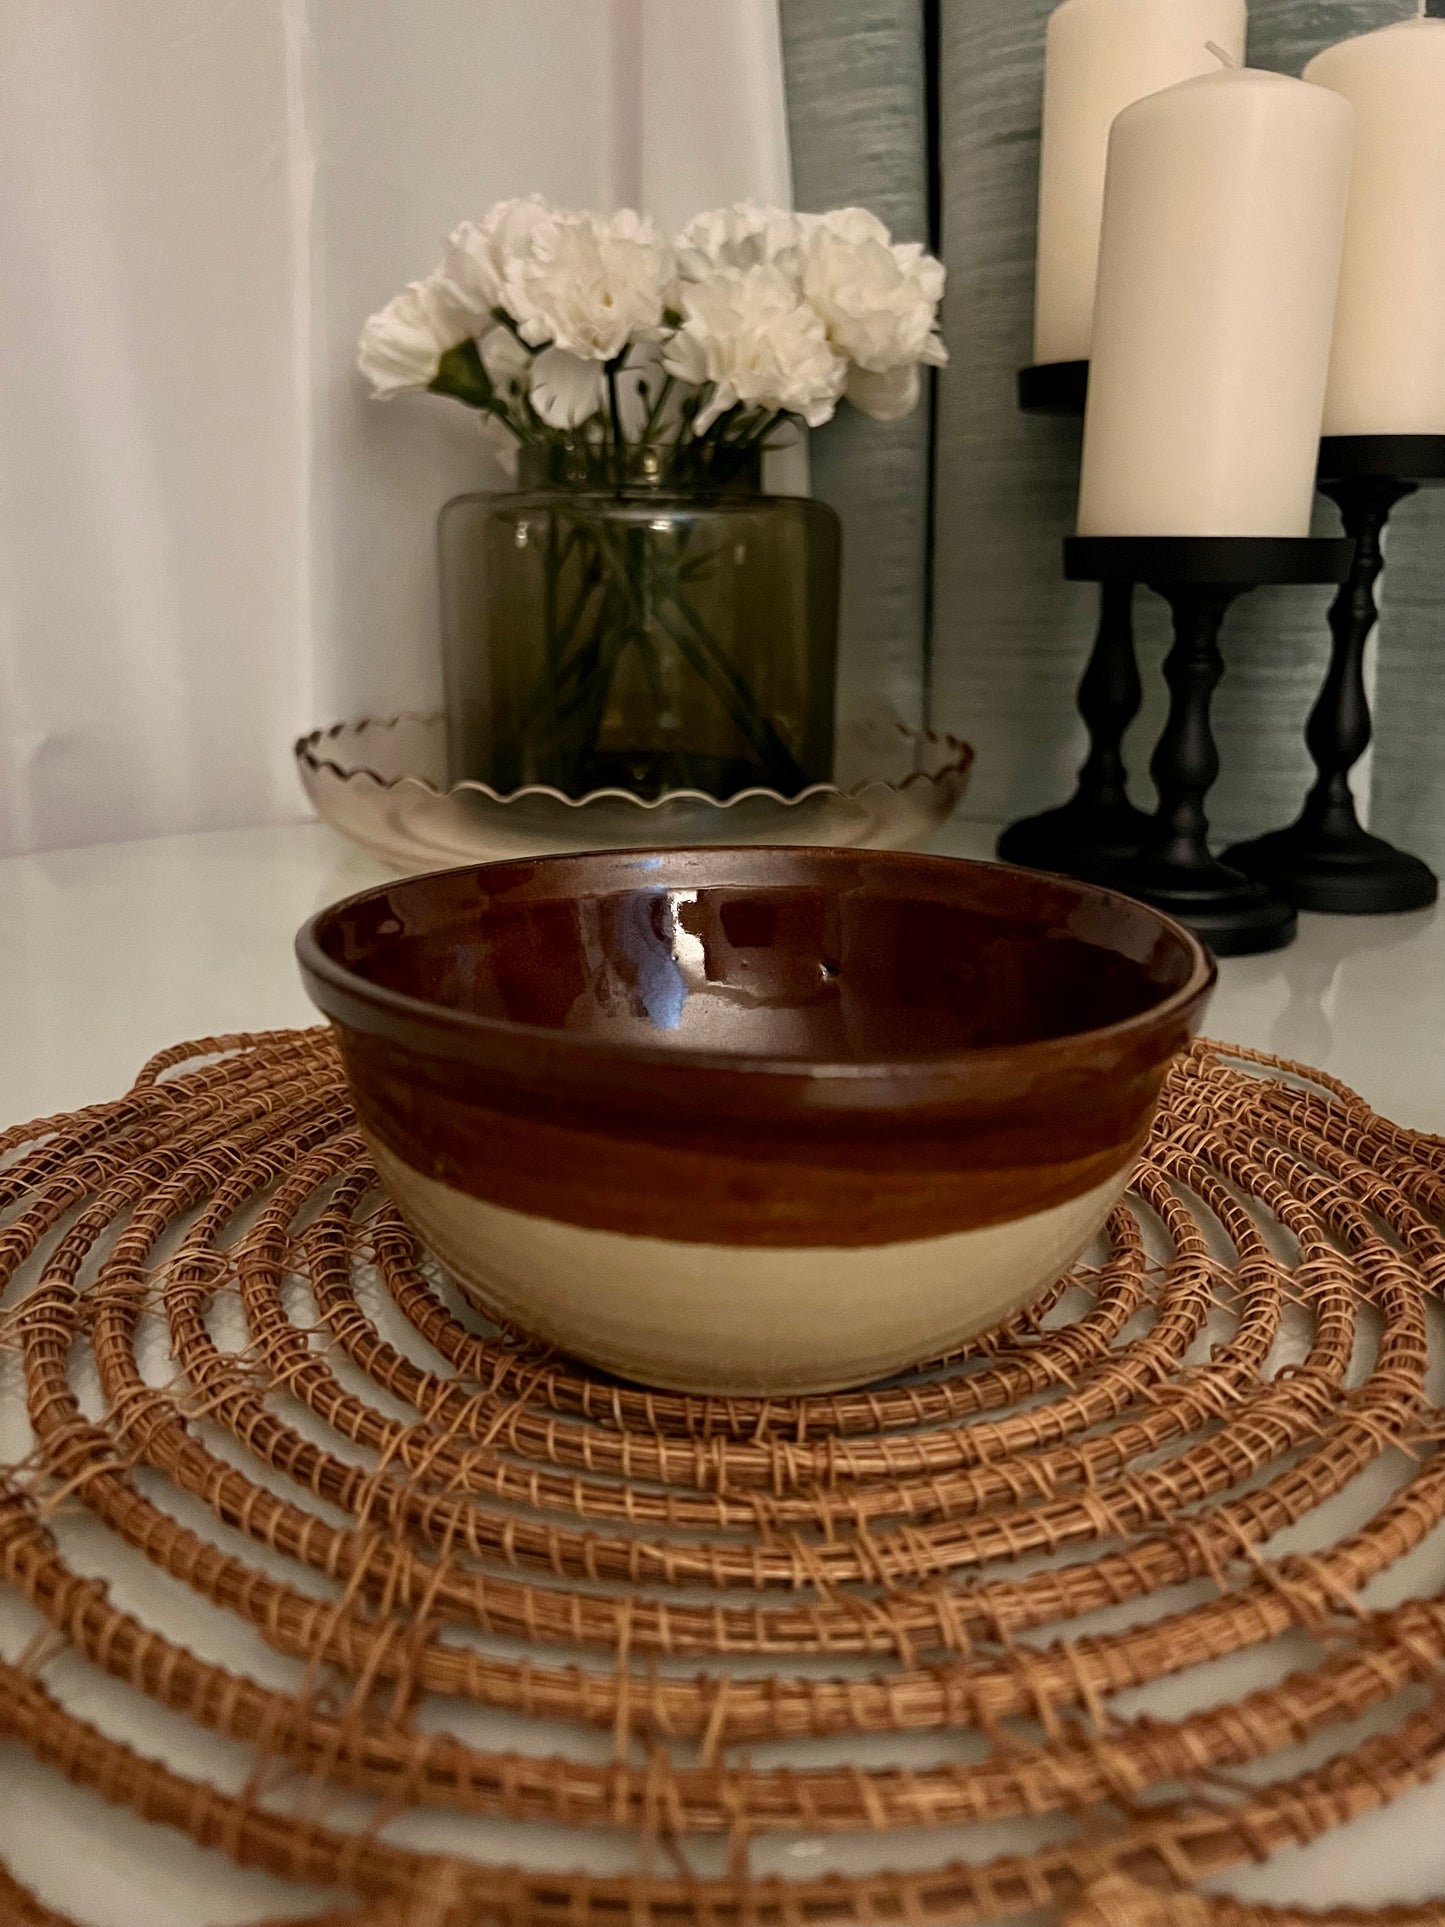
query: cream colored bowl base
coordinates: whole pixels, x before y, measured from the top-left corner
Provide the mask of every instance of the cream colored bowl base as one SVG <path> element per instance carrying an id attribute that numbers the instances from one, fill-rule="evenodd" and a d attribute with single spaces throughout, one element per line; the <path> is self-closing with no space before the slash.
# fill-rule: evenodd
<path id="1" fill-rule="evenodd" d="M 475 1295 L 487 1311 L 617 1375 L 673 1390 L 739 1394 L 789 1394 L 835 1390 L 876 1380 L 949 1348 L 1025 1306 L 1077 1259 L 1126 1187 L 1131 1164 L 1078 1198 L 1015 1221 L 928 1239 L 871 1247 L 768 1248 L 716 1246 L 592 1230 L 499 1207 L 425 1176 L 372 1140 L 374 1163 L 394 1198 L 429 1248 Z"/>

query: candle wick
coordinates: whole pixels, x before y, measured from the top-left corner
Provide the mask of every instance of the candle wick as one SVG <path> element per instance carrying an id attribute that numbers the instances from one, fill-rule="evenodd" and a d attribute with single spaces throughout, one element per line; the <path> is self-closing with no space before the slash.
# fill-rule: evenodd
<path id="1" fill-rule="evenodd" d="M 1205 43 L 1206 50 L 1213 55 L 1225 70 L 1237 70 L 1239 63 L 1230 52 L 1216 42 L 1211 40 Z M 1425 0 L 1420 0 L 1421 7 L 1425 4 Z"/>

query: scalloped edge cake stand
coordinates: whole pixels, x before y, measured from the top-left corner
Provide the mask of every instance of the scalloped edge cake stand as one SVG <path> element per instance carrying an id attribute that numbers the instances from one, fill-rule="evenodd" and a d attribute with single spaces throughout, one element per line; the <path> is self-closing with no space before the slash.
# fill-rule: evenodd
<path id="1" fill-rule="evenodd" d="M 480 781 L 446 782 L 444 724 L 439 714 L 406 714 L 322 727 L 297 740 L 295 754 L 301 782 L 319 816 L 346 837 L 389 863 L 410 869 L 599 848 L 639 848 L 666 845 L 787 843 L 824 846 L 908 848 L 923 842 L 949 819 L 965 792 L 974 755 L 971 747 L 941 732 L 878 728 L 872 748 L 903 768 L 896 778 L 869 777 L 848 786 L 817 784 L 790 798 L 766 789 L 750 789 L 724 801 L 694 790 L 679 790 L 649 802 L 622 790 L 600 790 L 578 799 L 539 785 L 504 796 Z"/>

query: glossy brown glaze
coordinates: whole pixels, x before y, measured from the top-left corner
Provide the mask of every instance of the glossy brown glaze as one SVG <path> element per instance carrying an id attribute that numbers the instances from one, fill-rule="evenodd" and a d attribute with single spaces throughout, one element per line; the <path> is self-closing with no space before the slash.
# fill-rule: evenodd
<path id="1" fill-rule="evenodd" d="M 415 1170 L 488 1202 L 590 1228 L 721 1245 L 881 1245 L 1003 1222 L 1088 1192 L 1128 1160 L 1146 1133 L 1167 1061 L 1192 1033 L 1214 976 L 1205 952 L 1185 931 L 1141 905 L 1080 884 L 992 866 L 882 852 L 768 849 L 588 855 L 488 866 L 383 886 L 323 913 L 302 932 L 297 949 L 310 993 L 334 1023 L 363 1125 Z"/>

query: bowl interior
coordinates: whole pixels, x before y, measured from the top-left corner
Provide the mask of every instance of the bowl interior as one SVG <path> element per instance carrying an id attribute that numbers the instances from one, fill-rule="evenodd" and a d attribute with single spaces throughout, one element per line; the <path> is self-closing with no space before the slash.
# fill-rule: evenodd
<path id="1" fill-rule="evenodd" d="M 1000 867 L 891 853 L 773 849 L 560 857 L 411 879 L 325 912 L 314 928 L 315 945 L 331 965 L 377 990 L 510 1026 L 690 1052 L 844 1063 L 890 1061 L 1027 1043 L 1107 1027 L 1154 1009 L 1198 979 L 1202 954 L 1185 933 L 1140 905 L 1085 886 Z"/>

